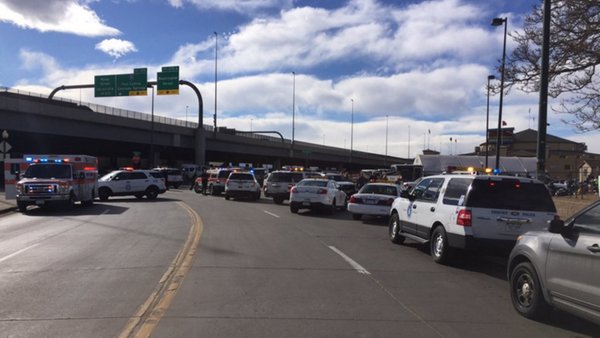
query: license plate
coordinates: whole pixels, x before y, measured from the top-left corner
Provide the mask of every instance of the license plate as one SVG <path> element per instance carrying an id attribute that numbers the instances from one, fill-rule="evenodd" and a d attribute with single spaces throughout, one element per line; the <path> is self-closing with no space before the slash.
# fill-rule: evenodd
<path id="1" fill-rule="evenodd" d="M 35 204 L 38 205 L 44 205 L 45 203 L 45 201 L 43 200 L 36 200 Z"/>
<path id="2" fill-rule="evenodd" d="M 303 202 L 302 205 L 305 206 L 310 206 L 310 202 Z"/>
<path id="3" fill-rule="evenodd" d="M 520 230 L 521 224 L 517 223 L 507 223 L 506 226 L 506 231 L 516 231 Z"/>
<path id="4" fill-rule="evenodd" d="M 377 204 L 377 200 L 371 199 L 365 199 L 365 204 L 369 204 L 372 205 Z"/>

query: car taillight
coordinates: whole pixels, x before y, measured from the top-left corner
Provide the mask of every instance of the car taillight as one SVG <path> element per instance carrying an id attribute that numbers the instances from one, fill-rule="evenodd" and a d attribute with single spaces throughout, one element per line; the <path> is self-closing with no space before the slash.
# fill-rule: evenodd
<path id="1" fill-rule="evenodd" d="M 457 225 L 468 227 L 472 226 L 472 215 L 470 210 L 469 210 L 464 209 L 459 211 L 457 218 Z"/>
<path id="2" fill-rule="evenodd" d="M 354 195 L 352 195 L 349 200 L 350 203 L 357 203 L 357 200 Z"/>
<path id="3" fill-rule="evenodd" d="M 295 193 L 297 192 L 297 188 L 292 186 L 290 192 Z"/>
<path id="4" fill-rule="evenodd" d="M 327 189 L 322 188 L 320 189 L 319 189 L 317 193 L 320 194 L 327 194 Z"/>
<path id="5" fill-rule="evenodd" d="M 389 200 L 388 198 L 386 205 L 391 206 L 393 204 L 394 200 L 395 199 L 390 198 Z"/>

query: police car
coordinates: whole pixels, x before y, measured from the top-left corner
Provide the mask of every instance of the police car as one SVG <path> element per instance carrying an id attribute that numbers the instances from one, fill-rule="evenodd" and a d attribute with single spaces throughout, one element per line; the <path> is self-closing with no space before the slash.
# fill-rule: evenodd
<path id="1" fill-rule="evenodd" d="M 125 196 L 132 195 L 139 199 L 145 196 L 149 199 L 154 199 L 160 194 L 164 193 L 166 189 L 164 178 L 160 172 L 145 170 L 135 170 L 127 169 L 113 171 L 98 179 L 98 195 L 100 200 L 105 201 L 111 196 Z"/>
<path id="2" fill-rule="evenodd" d="M 409 191 L 403 191 L 400 198 L 395 200 L 390 211 L 389 235 L 392 242 L 400 244 L 407 238 L 423 243 L 429 242 L 433 259 L 440 264 L 449 261 L 453 249 L 478 249 L 507 252 L 514 247 L 518 236 L 528 231 L 545 229 L 556 214 L 555 204 L 544 184 L 534 179 L 521 177 L 480 175 L 449 174 L 424 177 Z"/>

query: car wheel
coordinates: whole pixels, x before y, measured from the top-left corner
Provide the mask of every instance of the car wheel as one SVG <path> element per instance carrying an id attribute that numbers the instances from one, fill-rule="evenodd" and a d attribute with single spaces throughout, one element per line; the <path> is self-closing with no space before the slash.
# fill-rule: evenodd
<path id="1" fill-rule="evenodd" d="M 432 257 L 435 262 L 440 264 L 444 264 L 448 262 L 450 258 L 451 254 L 451 250 L 448 244 L 447 236 L 443 226 L 437 226 L 434 230 L 431 236 L 430 243 L 430 249 Z"/>
<path id="2" fill-rule="evenodd" d="M 328 209 L 328 213 L 330 214 L 334 214 L 335 211 L 337 207 L 336 206 L 336 202 L 335 198 L 334 198 L 331 205 Z"/>
<path id="3" fill-rule="evenodd" d="M 158 190 L 156 187 L 152 186 L 153 187 L 148 187 L 146 191 L 146 195 L 148 199 L 153 199 L 157 198 L 158 194 Z"/>
<path id="4" fill-rule="evenodd" d="M 281 198 L 273 198 L 273 201 L 277 204 L 281 204 L 283 203 L 283 199 Z"/>
<path id="5" fill-rule="evenodd" d="M 17 206 L 19 211 L 22 212 L 26 212 L 28 204 L 23 202 L 17 202 Z"/>
<path id="6" fill-rule="evenodd" d="M 67 209 L 68 210 L 73 208 L 75 204 L 75 196 L 74 192 L 72 192 L 69 194 L 69 198 L 64 205 L 65 209 Z"/>
<path id="7" fill-rule="evenodd" d="M 261 192 L 259 191 L 258 191 L 255 197 L 255 200 L 260 200 L 261 196 Z"/>
<path id="8" fill-rule="evenodd" d="M 515 267 L 510 276 L 510 283 L 511 299 L 514 307 L 519 314 L 528 318 L 536 318 L 541 316 L 548 310 L 548 306 L 543 296 L 540 282 L 535 270 L 530 262 L 522 262 Z"/>
<path id="9" fill-rule="evenodd" d="M 226 200 L 230 200 L 230 196 L 229 195 L 225 195 L 225 198 Z"/>
<path id="10" fill-rule="evenodd" d="M 111 193 L 110 189 L 106 188 L 100 188 L 99 191 L 99 199 L 102 201 L 107 201 Z"/>
<path id="11" fill-rule="evenodd" d="M 352 214 L 353 221 L 354 220 L 360 220 L 362 217 L 362 215 L 360 214 Z"/>
<path id="12" fill-rule="evenodd" d="M 142 199 L 144 195 L 145 194 L 140 193 L 137 193 L 133 195 L 138 199 Z"/>
<path id="13" fill-rule="evenodd" d="M 208 194 L 211 195 L 215 195 L 213 186 L 211 185 L 209 185 L 208 188 Z"/>
<path id="14" fill-rule="evenodd" d="M 390 218 L 388 225 L 389 227 L 389 236 L 391 241 L 396 244 L 401 244 L 404 242 L 405 238 L 404 236 L 400 235 L 400 222 L 399 217 L 397 213 L 394 213 Z"/>
<path id="15" fill-rule="evenodd" d="M 298 213 L 299 209 L 298 205 L 296 203 L 292 202 L 290 202 L 290 209 L 291 213 Z"/>
<path id="16" fill-rule="evenodd" d="M 201 193 L 202 191 L 201 186 L 197 184 L 194 184 L 194 189 L 195 193 Z"/>

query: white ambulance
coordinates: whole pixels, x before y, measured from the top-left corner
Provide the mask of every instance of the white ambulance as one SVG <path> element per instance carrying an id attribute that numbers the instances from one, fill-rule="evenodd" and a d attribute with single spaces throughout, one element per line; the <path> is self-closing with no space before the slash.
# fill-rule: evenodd
<path id="1" fill-rule="evenodd" d="M 85 205 L 91 205 L 97 194 L 98 162 L 96 157 L 85 155 L 25 155 L 22 160 L 18 161 L 13 160 L 5 164 L 6 199 L 16 199 L 19 210 L 24 213 L 29 205 L 47 206 L 53 204 L 61 204 L 68 207 L 72 207 L 74 203 L 78 201 Z"/>

